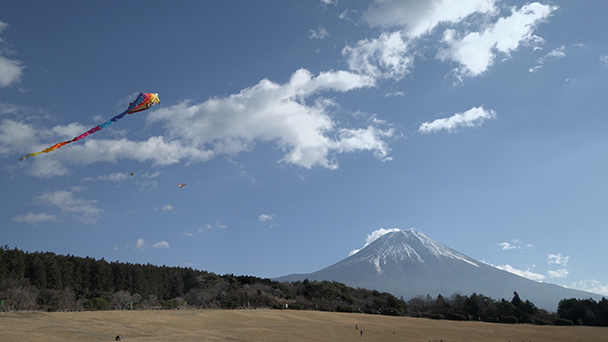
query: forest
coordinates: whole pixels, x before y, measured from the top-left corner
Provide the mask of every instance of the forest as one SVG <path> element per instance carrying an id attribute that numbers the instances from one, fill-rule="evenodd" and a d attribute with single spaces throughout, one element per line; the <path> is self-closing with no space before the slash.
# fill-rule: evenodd
<path id="1" fill-rule="evenodd" d="M 185 267 L 174 267 L 113 262 L 86 257 L 56 255 L 51 252 L 25 252 L 16 248 L 10 249 L 7 245 L 0 247 L 0 311 L 32 310 L 53 311 L 173 309 L 200 309 L 204 308 L 227 309 L 250 309 L 265 308 L 287 310 L 314 310 L 419 317 L 434 319 L 471 320 L 511 324 L 520 323 L 543 325 L 575 325 L 608 326 L 608 300 L 604 298 L 598 302 L 592 299 L 564 299 L 559 302 L 557 313 L 537 308 L 530 300 L 522 300 L 515 291 L 511 300 L 490 298 L 480 294 L 463 295 L 458 293 L 445 297 L 441 295 L 434 298 L 421 296 L 406 300 L 385 292 L 349 287 L 336 281 L 312 281 L 282 282 L 251 276 L 221 275 Z"/>

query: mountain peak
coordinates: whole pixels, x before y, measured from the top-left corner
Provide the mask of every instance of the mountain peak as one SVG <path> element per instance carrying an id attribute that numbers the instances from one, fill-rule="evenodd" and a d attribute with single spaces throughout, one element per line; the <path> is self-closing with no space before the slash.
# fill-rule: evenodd
<path id="1" fill-rule="evenodd" d="M 372 263 L 378 273 L 382 273 L 384 266 L 390 263 L 399 263 L 409 259 L 415 262 L 424 263 L 432 258 L 446 258 L 463 261 L 478 268 L 480 266 L 472 259 L 454 250 L 414 229 L 410 229 L 405 231 L 392 231 L 380 237 L 350 257 L 350 262 L 355 262 L 366 261 Z"/>

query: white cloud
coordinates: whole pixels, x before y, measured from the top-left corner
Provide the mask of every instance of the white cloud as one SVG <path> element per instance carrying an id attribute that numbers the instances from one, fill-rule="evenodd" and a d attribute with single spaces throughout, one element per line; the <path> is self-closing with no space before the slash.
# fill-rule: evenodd
<path id="1" fill-rule="evenodd" d="M 136 244 L 132 248 L 136 250 L 144 251 L 150 248 L 165 249 L 169 249 L 170 247 L 169 243 L 165 241 L 160 241 L 153 244 L 153 243 L 146 241 L 143 239 L 138 239 Z"/>
<path id="2" fill-rule="evenodd" d="M 7 87 L 20 82 L 23 72 L 24 67 L 22 62 L 18 60 L 12 60 L 0 55 L 0 87 Z M 2 31 L 8 27 L 8 25 L 0 20 L 0 33 L 1 35 Z M 0 43 L 3 43 L 3 41 L 0 35 Z"/>
<path id="3" fill-rule="evenodd" d="M 95 206 L 96 200 L 87 200 L 74 197 L 72 191 L 60 190 L 61 191 L 50 192 L 46 192 L 36 197 L 35 201 L 41 204 L 52 205 L 58 207 L 62 213 L 71 214 L 78 220 L 84 223 L 95 223 L 100 218 L 103 211 L 102 209 Z"/>
<path id="4" fill-rule="evenodd" d="M 583 280 L 574 283 L 569 287 L 581 290 L 599 294 L 606 296 L 608 296 L 608 285 L 602 285 L 602 283 L 594 279 L 587 280 Z"/>
<path id="5" fill-rule="evenodd" d="M 379 229 L 374 231 L 370 234 L 367 234 L 366 239 L 366 241 L 363 247 L 359 249 L 354 250 L 349 253 L 349 257 L 350 256 L 358 252 L 379 238 L 386 234 L 399 231 L 401 230 L 397 228 L 387 229 L 381 228 Z"/>
<path id="6" fill-rule="evenodd" d="M 502 242 L 504 243 L 500 243 L 497 245 L 501 246 L 502 250 L 520 249 L 520 247 L 511 245 L 507 242 Z"/>
<path id="7" fill-rule="evenodd" d="M 212 228 L 212 225 L 208 224 L 203 227 L 198 229 L 197 231 L 199 234 L 205 231 L 206 230 L 208 230 Z"/>
<path id="8" fill-rule="evenodd" d="M 405 93 L 401 91 L 398 91 L 394 92 L 389 92 L 385 94 L 385 97 L 401 97 L 405 96 Z"/>
<path id="9" fill-rule="evenodd" d="M 413 54 L 408 51 L 408 44 L 399 30 L 391 33 L 382 33 L 378 39 L 362 40 L 356 43 L 355 46 L 346 46 L 341 53 L 348 58 L 347 59 L 350 70 L 376 78 L 400 79 L 410 72 L 413 66 L 414 58 Z"/>
<path id="10" fill-rule="evenodd" d="M 145 251 L 143 250 L 147 249 L 147 244 L 144 239 L 138 239 L 136 245 L 135 243 L 134 249 L 138 249 L 142 251 Z"/>
<path id="11" fill-rule="evenodd" d="M 22 222 L 30 224 L 35 224 L 50 221 L 56 221 L 54 222 L 60 221 L 53 215 L 52 215 L 45 213 L 35 214 L 30 212 L 30 213 L 13 217 L 13 220 L 17 222 Z"/>
<path id="12" fill-rule="evenodd" d="M 496 117 L 496 113 L 492 110 L 486 110 L 481 106 L 479 107 L 474 107 L 463 113 L 458 113 L 448 118 L 437 119 L 432 122 L 424 122 L 419 128 L 419 132 L 424 133 L 430 133 L 442 130 L 452 131 L 462 127 L 475 127 L 480 125 L 487 119 L 493 119 Z"/>
<path id="13" fill-rule="evenodd" d="M 163 206 L 162 211 L 164 212 L 168 212 L 173 210 L 174 209 L 171 205 L 167 204 L 168 205 Z"/>
<path id="14" fill-rule="evenodd" d="M 569 259 L 568 255 L 564 257 L 559 254 L 549 254 L 547 258 L 548 263 L 549 265 L 554 264 L 560 265 L 563 266 L 567 266 Z"/>
<path id="15" fill-rule="evenodd" d="M 565 46 L 561 46 L 561 47 L 555 49 L 548 53 L 544 56 L 538 59 L 537 63 L 540 64 L 530 69 L 528 70 L 533 73 L 541 69 L 546 62 L 560 59 L 565 57 L 566 56 L 564 52 Z"/>
<path id="16" fill-rule="evenodd" d="M 314 29 L 309 30 L 309 38 L 314 39 L 322 39 L 330 36 L 329 33 L 324 27 L 320 26 L 319 26 L 317 30 L 312 30 Z"/>
<path id="17" fill-rule="evenodd" d="M 24 67 L 21 61 L 8 59 L 4 56 L 0 56 L 0 87 L 7 87 L 19 82 L 23 75 L 23 71 Z"/>
<path id="18" fill-rule="evenodd" d="M 600 63 L 601 62 L 608 65 L 608 54 L 604 54 L 606 55 L 601 55 L 599 59 L 600 59 Z"/>
<path id="19" fill-rule="evenodd" d="M 320 0 L 321 4 L 325 6 L 330 5 L 335 5 L 333 6 L 337 5 L 338 1 L 339 0 Z"/>
<path id="20" fill-rule="evenodd" d="M 454 71 L 459 78 L 463 76 L 478 76 L 487 70 L 493 63 L 497 52 L 509 56 L 511 52 L 516 50 L 522 45 L 542 41 L 542 39 L 532 34 L 538 24 L 546 20 L 557 7 L 535 3 L 523 5 L 519 10 L 512 8 L 510 17 L 499 18 L 496 23 L 488 27 L 482 32 L 470 32 L 463 36 L 453 29 L 445 30 L 443 41 L 448 47 L 440 51 L 437 56 L 442 61 L 452 60 L 460 64 Z"/>
<path id="21" fill-rule="evenodd" d="M 430 32 L 437 26 L 442 23 L 452 24 L 461 22 L 467 17 L 476 13 L 481 14 L 491 14 L 497 11 L 495 4 L 496 0 L 469 0 L 465 1 L 459 0 L 375 0 L 368 10 L 363 13 L 363 18 L 371 27 L 399 27 L 404 28 L 407 35 L 414 38 L 419 37 Z"/>
<path id="22" fill-rule="evenodd" d="M 324 91 L 345 92 L 375 85 L 373 78 L 344 71 L 324 72 L 315 77 L 306 70 L 300 69 L 293 74 L 289 82 L 281 85 L 267 80 L 260 81 L 257 85 L 225 98 L 213 98 L 195 106 L 185 103 L 163 108 L 152 113 L 147 118 L 152 122 L 164 122 L 172 138 L 177 139 L 198 153 L 189 157 L 194 161 L 204 161 L 221 154 L 233 155 L 242 152 L 252 150 L 258 142 L 273 142 L 286 152 L 282 162 L 310 168 L 315 165 L 335 170 L 338 166 L 332 154 L 371 150 L 377 155 L 387 155 L 390 149 L 384 139 L 393 135 L 392 128 L 382 129 L 375 123 L 363 129 L 338 127 L 327 112 L 335 103 L 329 100 L 318 99 L 307 105 L 306 100 L 318 93 Z M 180 152 L 176 151 L 175 156 L 179 159 Z"/>
<path id="23" fill-rule="evenodd" d="M 548 53 L 544 56 L 540 58 L 539 57 L 538 63 L 542 64 L 547 62 L 548 61 L 556 60 L 564 58 L 566 56 L 564 52 L 565 46 L 559 46 L 561 47 L 555 49 Z"/>
<path id="24" fill-rule="evenodd" d="M 528 279 L 537 281 L 541 281 L 545 279 L 545 276 L 541 274 L 530 271 L 530 269 L 523 271 L 525 270 L 519 270 L 507 264 L 508 265 L 500 266 L 493 266 L 495 267 L 502 270 L 515 274 Z"/>
<path id="25" fill-rule="evenodd" d="M 549 277 L 552 278 L 565 278 L 570 273 L 565 269 L 560 269 L 556 271 L 549 270 L 548 273 Z"/>
<path id="26" fill-rule="evenodd" d="M 258 216 L 258 221 L 262 222 L 271 221 L 269 220 L 274 220 L 275 216 L 274 214 L 263 214 Z"/>
<path id="27" fill-rule="evenodd" d="M 160 241 L 152 245 L 152 248 L 169 249 L 170 247 L 168 242 L 164 241 Z"/>
<path id="28" fill-rule="evenodd" d="M 278 226 L 278 224 L 274 221 L 275 217 L 275 215 L 273 214 L 261 214 L 263 215 L 259 215 L 258 220 L 260 222 L 269 222 L 270 224 L 271 225 L 267 228 L 271 229 L 276 226 Z"/>
<path id="29" fill-rule="evenodd" d="M 14 154 L 15 151 L 24 150 L 37 142 L 37 133 L 35 129 L 29 125 L 24 123 L 8 119 L 4 119 L 0 124 L 0 155 L 5 155 Z"/>
<path id="30" fill-rule="evenodd" d="M 88 177 L 83 179 L 83 181 L 95 181 L 99 180 L 103 181 L 118 182 L 124 181 L 130 177 L 130 173 L 111 173 L 113 174 L 103 175 L 99 176 L 95 178 L 90 178 Z"/>

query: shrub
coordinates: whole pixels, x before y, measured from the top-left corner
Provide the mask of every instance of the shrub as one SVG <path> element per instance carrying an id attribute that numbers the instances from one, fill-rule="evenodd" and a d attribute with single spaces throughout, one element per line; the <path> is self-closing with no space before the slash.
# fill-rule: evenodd
<path id="1" fill-rule="evenodd" d="M 234 309 L 238 307 L 239 305 L 238 303 L 233 300 L 229 299 L 228 299 L 221 302 L 221 307 L 227 309 Z"/>
<path id="2" fill-rule="evenodd" d="M 104 298 L 96 297 L 84 303 L 83 306 L 86 310 L 107 310 L 111 307 L 110 306 L 109 302 L 105 299 Z"/>
<path id="3" fill-rule="evenodd" d="M 431 314 L 429 318 L 434 319 L 441 320 L 445 319 L 445 316 L 442 314 Z"/>
<path id="4" fill-rule="evenodd" d="M 169 299 L 171 300 L 166 300 L 161 303 L 162 310 L 163 309 L 175 309 L 179 307 L 179 301 L 176 299 Z"/>
<path id="5" fill-rule="evenodd" d="M 447 319 L 450 320 L 460 321 L 464 321 L 466 320 L 466 316 L 463 315 L 458 313 L 456 313 L 452 312 L 448 314 Z"/>
<path id="6" fill-rule="evenodd" d="M 386 308 L 381 311 L 381 314 L 385 315 L 394 316 L 399 316 L 401 315 L 399 311 L 400 310 L 398 310 L 394 308 Z"/>
<path id="7" fill-rule="evenodd" d="M 338 305 L 335 310 L 337 312 L 346 312 L 350 313 L 354 312 L 353 308 L 349 306 L 343 305 Z"/>
<path id="8" fill-rule="evenodd" d="M 289 305 L 289 309 L 296 310 L 304 310 L 304 306 L 302 304 L 296 303 L 294 303 Z"/>
<path id="9" fill-rule="evenodd" d="M 571 326 L 574 324 L 572 320 L 561 318 L 557 318 L 555 321 L 554 325 L 559 326 Z"/>
<path id="10" fill-rule="evenodd" d="M 510 324 L 517 324 L 519 321 L 517 317 L 513 316 L 504 316 L 501 318 L 501 322 L 503 323 Z"/>

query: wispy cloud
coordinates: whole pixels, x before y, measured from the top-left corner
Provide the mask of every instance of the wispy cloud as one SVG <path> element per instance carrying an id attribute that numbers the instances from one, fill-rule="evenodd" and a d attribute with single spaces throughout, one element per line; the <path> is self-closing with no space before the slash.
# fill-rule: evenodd
<path id="1" fill-rule="evenodd" d="M 263 222 L 274 220 L 275 216 L 274 214 L 263 214 L 258 216 L 258 221 Z"/>
<path id="2" fill-rule="evenodd" d="M 14 221 L 23 223 L 34 224 L 51 221 L 55 221 L 55 222 L 59 221 L 55 215 L 51 215 L 46 213 L 35 214 L 30 212 L 29 214 L 16 216 L 12 218 Z"/>
<path id="3" fill-rule="evenodd" d="M 541 281 L 545 279 L 545 276 L 541 274 L 533 272 L 529 269 L 525 270 L 520 270 L 515 268 L 510 265 L 507 264 L 503 266 L 499 266 L 493 265 L 493 266 L 499 269 L 515 274 L 528 279 L 537 281 Z"/>
<path id="4" fill-rule="evenodd" d="M 601 282 L 594 279 L 590 279 L 588 280 L 580 280 L 582 281 L 572 283 L 569 287 L 581 290 L 608 296 L 608 285 L 603 285 Z"/>
<path id="5" fill-rule="evenodd" d="M 217 223 L 213 225 L 211 224 L 207 224 L 197 229 L 193 232 L 187 232 L 181 233 L 178 235 L 189 237 L 194 237 L 214 228 L 225 229 L 228 227 L 226 225 L 221 223 L 222 222 L 217 222 Z"/>
<path id="6" fill-rule="evenodd" d="M 569 259 L 569 257 L 567 256 L 563 256 L 560 254 L 549 254 L 547 258 L 548 263 L 549 265 L 554 264 L 560 265 L 563 266 L 567 266 Z"/>
<path id="7" fill-rule="evenodd" d="M 362 249 L 366 247 L 373 242 L 384 235 L 393 232 L 397 232 L 401 230 L 397 228 L 386 229 L 384 228 L 379 228 L 381 229 L 376 230 L 371 233 L 366 235 L 366 240 L 364 246 L 359 249 L 354 250 L 349 253 L 349 257 L 350 256 L 357 253 L 358 252 Z"/>
<path id="8" fill-rule="evenodd" d="M 169 249 L 170 247 L 168 242 L 166 241 L 159 241 L 152 245 L 152 248 Z"/>
<path id="9" fill-rule="evenodd" d="M 130 178 L 130 173 L 112 173 L 107 175 L 103 175 L 93 178 L 88 177 L 83 179 L 83 181 L 102 181 L 119 182 L 123 181 L 129 178 Z"/>
<path id="10" fill-rule="evenodd" d="M 537 64 L 538 62 L 538 65 L 530 69 L 529 70 L 529 71 L 534 73 L 535 72 L 542 68 L 545 63 L 549 61 L 557 60 L 565 57 L 566 56 L 564 52 L 565 46 L 561 46 L 561 47 L 555 49 L 548 53 L 544 56 L 538 59 Z"/>
<path id="11" fill-rule="evenodd" d="M 324 27 L 320 26 L 316 29 L 317 30 L 311 29 L 309 31 L 309 38 L 314 39 L 323 39 L 330 36 L 329 33 Z"/>
<path id="12" fill-rule="evenodd" d="M 337 5 L 338 1 L 339 0 L 320 0 L 320 3 L 325 6 L 330 5 L 335 5 L 333 6 Z"/>
<path id="13" fill-rule="evenodd" d="M 549 270 L 548 272 L 548 276 L 551 278 L 565 278 L 570 273 L 565 269 L 560 269 L 556 271 Z"/>
<path id="14" fill-rule="evenodd" d="M 133 247 L 133 249 L 137 250 L 144 251 L 150 248 L 161 249 L 169 249 L 170 247 L 168 242 L 166 241 L 161 241 L 154 243 L 146 241 L 143 239 L 138 239 L 136 243 Z"/>
<path id="15" fill-rule="evenodd" d="M 84 223 L 95 223 L 100 218 L 103 211 L 102 209 L 95 206 L 96 200 L 88 200 L 81 198 L 74 197 L 74 192 L 81 190 L 75 187 L 73 191 L 63 190 L 51 192 L 46 192 L 34 198 L 34 201 L 40 204 L 47 205 L 51 205 L 59 208 L 61 213 L 65 214 L 69 214 L 78 220 Z"/>
<path id="16" fill-rule="evenodd" d="M 521 249 L 521 247 L 512 245 L 510 243 L 506 242 L 501 242 L 503 243 L 498 243 L 497 245 L 501 246 L 502 250 L 508 250 L 517 249 Z"/>
<path id="17" fill-rule="evenodd" d="M 462 127 L 476 127 L 482 124 L 485 120 L 496 118 L 496 112 L 492 110 L 487 110 L 482 107 L 475 107 L 463 113 L 457 113 L 452 116 L 447 118 L 437 119 L 431 122 L 426 122 L 421 125 L 418 130 L 420 132 L 426 134 L 442 130 L 446 130 L 450 132 L 454 131 Z"/>
<path id="18" fill-rule="evenodd" d="M 266 223 L 270 223 L 269 229 L 279 225 L 275 222 L 275 214 L 261 214 L 263 215 L 259 215 L 258 220 L 260 222 Z"/>

